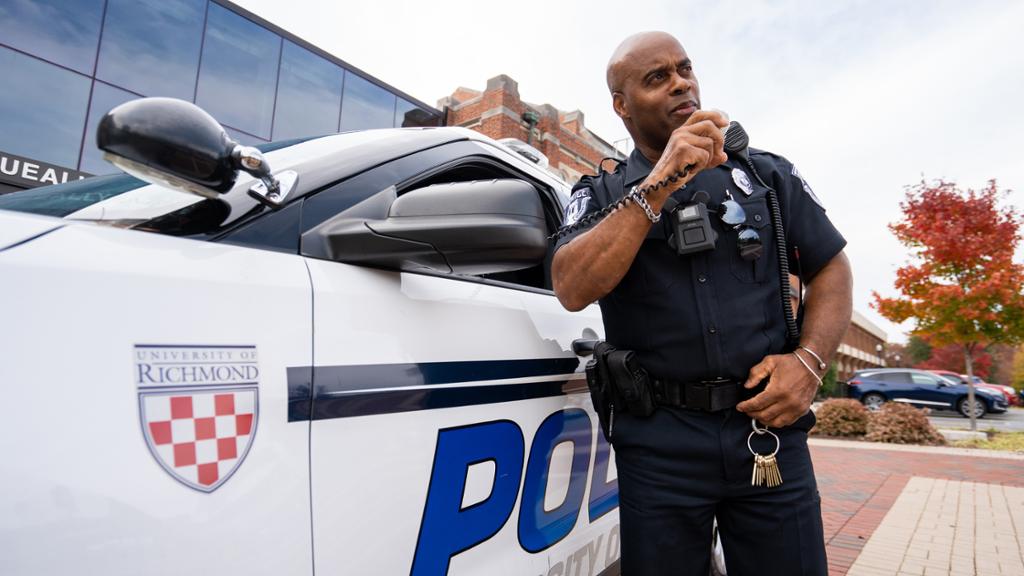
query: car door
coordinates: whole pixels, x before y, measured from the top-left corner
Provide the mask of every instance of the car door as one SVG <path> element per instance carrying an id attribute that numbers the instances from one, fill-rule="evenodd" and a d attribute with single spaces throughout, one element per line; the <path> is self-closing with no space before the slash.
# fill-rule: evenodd
<path id="1" fill-rule="evenodd" d="M 956 397 L 938 376 L 919 372 L 910 372 L 912 383 L 910 396 L 917 405 L 935 408 L 952 408 Z"/>
<path id="2" fill-rule="evenodd" d="M 603 329 L 596 305 L 576 314 L 566 313 L 544 283 L 542 262 L 531 272 L 475 277 L 378 269 L 310 258 L 308 262 L 314 293 L 313 384 L 310 413 L 313 522 L 316 572 L 334 574 L 596 574 L 615 563 L 618 556 L 617 484 L 609 446 L 599 433 L 573 340 L 598 338 Z M 549 202 L 555 202 L 544 184 L 492 155 L 482 146 L 465 143 L 432 153 L 431 165 L 386 165 L 362 177 L 373 191 L 413 181 L 435 183 L 479 177 L 475 164 L 489 164 L 495 176 L 530 179 Z M 561 206 L 550 204 L 552 214 L 561 214 Z"/>
<path id="3" fill-rule="evenodd" d="M 55 230 L 0 252 L 0 345 L 4 360 L 0 365 L 0 449 L 6 456 L 0 463 L 0 556 L 5 574 L 311 574 L 312 557 L 309 502 L 308 423 L 288 423 L 287 368 L 311 362 L 312 306 L 309 276 L 302 257 L 53 219 Z"/>

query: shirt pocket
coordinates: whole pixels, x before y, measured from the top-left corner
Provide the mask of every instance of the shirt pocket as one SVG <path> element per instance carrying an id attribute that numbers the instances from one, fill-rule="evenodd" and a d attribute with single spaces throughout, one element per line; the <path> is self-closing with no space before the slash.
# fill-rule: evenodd
<path id="1" fill-rule="evenodd" d="M 766 198 L 762 197 L 747 199 L 738 202 L 746 214 L 746 221 L 736 229 L 728 229 L 724 231 L 726 248 L 730 253 L 730 269 L 734 277 L 741 283 L 762 283 L 766 281 L 767 267 L 770 253 L 773 249 L 771 220 Z M 761 242 L 762 247 L 761 256 L 753 260 L 746 260 L 740 255 L 738 240 L 739 232 L 745 228 L 749 228 L 756 231 Z"/>

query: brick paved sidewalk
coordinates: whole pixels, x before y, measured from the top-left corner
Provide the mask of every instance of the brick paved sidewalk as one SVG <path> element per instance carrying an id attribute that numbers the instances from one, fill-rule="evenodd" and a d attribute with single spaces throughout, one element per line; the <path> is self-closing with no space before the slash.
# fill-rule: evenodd
<path id="1" fill-rule="evenodd" d="M 901 574 L 945 574 L 1024 574 L 1008 561 L 1007 550 L 1014 549 L 1020 562 L 1020 551 L 1024 546 L 1024 490 L 1024 457 L 962 450 L 896 446 L 813 439 L 811 449 L 822 500 L 824 527 L 831 576 Z M 956 503 L 956 510 L 966 510 L 966 503 L 979 504 L 978 494 L 986 495 L 984 506 L 973 505 L 973 529 L 968 531 L 966 515 L 952 524 L 965 524 L 959 532 L 954 528 L 952 540 L 960 545 L 953 563 L 954 544 L 945 541 L 949 530 L 936 530 L 940 524 L 947 521 L 951 509 L 942 503 Z M 995 524 L 980 516 L 989 512 L 1010 520 Z M 864 548 L 885 519 L 886 523 L 872 547 Z M 975 552 L 965 555 L 962 548 L 969 539 Z M 994 490 L 988 485 L 1016 487 L 1021 490 Z M 971 572 L 964 559 L 969 557 L 976 561 Z M 934 551 L 932 562 L 927 563 L 929 551 Z M 1000 572 L 999 558 L 1006 569 Z M 864 556 L 851 571 L 863 551 Z"/>

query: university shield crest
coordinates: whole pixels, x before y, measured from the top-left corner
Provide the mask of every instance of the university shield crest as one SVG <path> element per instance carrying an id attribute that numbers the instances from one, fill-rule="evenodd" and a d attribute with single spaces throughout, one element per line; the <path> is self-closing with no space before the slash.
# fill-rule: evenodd
<path id="1" fill-rule="evenodd" d="M 222 485 L 239 469 L 252 445 L 258 421 L 258 365 L 254 346 L 176 346 L 137 345 L 135 349 L 139 410 L 143 434 L 150 451 L 160 466 L 179 482 L 199 491 L 212 492 Z"/>

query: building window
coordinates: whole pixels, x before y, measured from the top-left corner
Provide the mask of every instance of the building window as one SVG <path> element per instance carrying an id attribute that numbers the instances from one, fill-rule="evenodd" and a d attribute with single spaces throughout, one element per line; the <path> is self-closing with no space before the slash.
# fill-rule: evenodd
<path id="1" fill-rule="evenodd" d="M 10 89 L 0 91 L 0 116 L 3 120 L 3 128 L 0 132 L 0 150 L 14 154 L 70 168 L 77 166 L 89 94 L 90 82 L 88 78 L 6 48 L 0 48 L 0 69 L 5 73 L 5 83 Z"/>
<path id="2" fill-rule="evenodd" d="M 439 117 L 401 98 L 398 98 L 395 113 L 394 126 L 399 127 L 414 127 L 439 126 Z"/>
<path id="3" fill-rule="evenodd" d="M 343 131 L 395 127 L 395 117 L 396 96 L 371 82 L 353 73 L 347 73 L 345 81 L 340 130 Z"/>
<path id="4" fill-rule="evenodd" d="M 0 5 L 0 42 L 7 45 L 86 74 L 92 75 L 95 62 L 104 0 L 80 0 L 69 6 L 68 0 L 4 0 Z"/>
<path id="5" fill-rule="evenodd" d="M 273 140 L 321 135 L 337 132 L 339 119 L 343 76 L 344 72 L 342 68 L 287 40 L 283 49 L 274 123 Z"/>
<path id="6" fill-rule="evenodd" d="M 270 138 L 281 43 L 281 37 L 215 3 L 210 3 L 201 61 L 196 103 L 222 123 L 265 139 Z"/>
<path id="7" fill-rule="evenodd" d="M 193 101 L 206 6 L 206 0 L 109 0 L 105 20 L 97 68 L 97 78 L 147 96 L 168 96 Z"/>
<path id="8" fill-rule="evenodd" d="M 95 175 L 115 173 L 120 170 L 102 158 L 102 153 L 96 145 L 96 130 L 99 122 L 105 114 L 115 107 L 125 102 L 138 98 L 135 94 L 109 86 L 98 81 L 94 84 L 82 152 L 82 157 L 79 170 Z"/>

